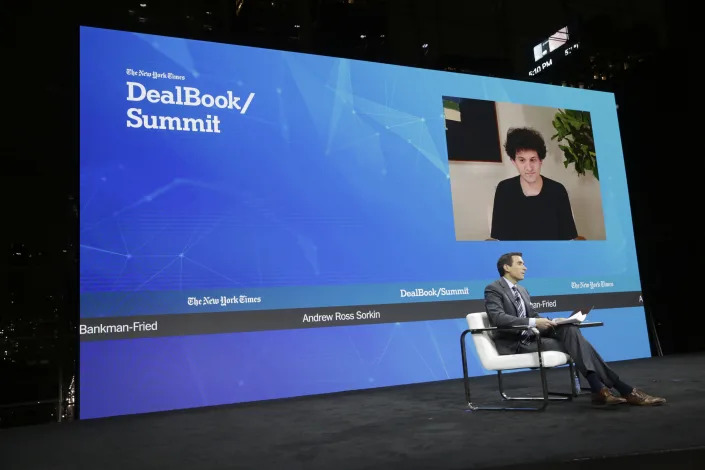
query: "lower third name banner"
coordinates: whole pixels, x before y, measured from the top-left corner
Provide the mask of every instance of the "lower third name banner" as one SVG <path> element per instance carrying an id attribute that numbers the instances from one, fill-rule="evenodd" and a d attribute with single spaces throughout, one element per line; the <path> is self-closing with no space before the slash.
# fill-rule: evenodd
<path id="1" fill-rule="evenodd" d="M 79 327 L 80 341 L 86 341 L 193 335 L 341 326 L 452 319 L 461 319 L 470 313 L 484 310 L 484 299 L 369 305 L 227 312 L 141 315 L 113 317 L 82 318 Z M 644 306 L 640 292 L 620 292 L 618 293 L 586 294 L 538 297 L 532 298 L 532 305 L 541 313 L 567 311 L 592 306 L 596 309 Z"/>

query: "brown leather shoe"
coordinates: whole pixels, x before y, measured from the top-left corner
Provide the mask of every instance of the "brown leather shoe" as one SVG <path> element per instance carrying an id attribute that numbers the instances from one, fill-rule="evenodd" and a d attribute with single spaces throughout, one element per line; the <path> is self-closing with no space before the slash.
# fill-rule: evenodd
<path id="1" fill-rule="evenodd" d="M 610 389 L 604 386 L 598 393 L 592 393 L 592 405 L 614 405 L 627 403 L 627 399 L 617 396 L 613 395 Z"/>
<path id="2" fill-rule="evenodd" d="M 660 405 L 666 403 L 666 399 L 661 397 L 650 396 L 642 391 L 635 388 L 631 393 L 625 396 L 626 400 L 630 405 L 643 406 L 653 406 Z"/>

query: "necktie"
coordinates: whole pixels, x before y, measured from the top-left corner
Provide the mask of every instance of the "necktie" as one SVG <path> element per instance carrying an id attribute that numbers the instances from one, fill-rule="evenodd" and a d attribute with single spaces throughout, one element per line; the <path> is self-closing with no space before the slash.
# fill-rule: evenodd
<path id="1" fill-rule="evenodd" d="M 514 295 L 514 302 L 517 309 L 519 318 L 526 318 L 526 312 L 523 304 L 521 300 L 519 292 L 516 286 L 512 286 L 512 290 Z M 525 344 L 531 341 L 531 330 L 523 330 L 521 334 L 521 342 Z"/>

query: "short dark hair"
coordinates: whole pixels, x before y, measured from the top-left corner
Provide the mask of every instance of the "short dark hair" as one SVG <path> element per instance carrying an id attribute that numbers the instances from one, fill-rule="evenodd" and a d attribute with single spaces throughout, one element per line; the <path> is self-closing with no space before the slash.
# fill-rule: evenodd
<path id="1" fill-rule="evenodd" d="M 510 252 L 500 256 L 497 262 L 497 267 L 500 277 L 503 277 L 505 273 L 504 265 L 513 265 L 513 256 L 523 256 L 522 252 Z"/>
<path id="2" fill-rule="evenodd" d="M 511 160 L 515 160 L 517 151 L 522 150 L 532 150 L 536 151 L 541 161 L 545 160 L 546 154 L 546 148 L 544 140 L 540 133 L 532 128 L 525 127 L 523 128 L 510 128 L 507 133 L 507 138 L 504 147 Z"/>

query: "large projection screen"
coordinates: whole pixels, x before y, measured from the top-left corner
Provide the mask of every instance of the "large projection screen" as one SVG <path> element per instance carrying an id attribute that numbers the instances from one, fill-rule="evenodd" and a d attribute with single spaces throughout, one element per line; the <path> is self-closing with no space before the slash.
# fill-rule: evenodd
<path id="1" fill-rule="evenodd" d="M 614 95 L 607 93 L 343 59 L 86 27 L 80 28 L 80 413 L 82 419 L 244 402 L 452 379 L 462 376 L 459 341 L 467 313 L 483 310 L 483 288 L 498 277 L 495 260 L 504 252 L 521 251 L 529 269 L 524 283 L 540 313 L 555 315 L 594 304 L 590 317 L 606 325 L 584 331 L 607 361 L 650 356 Z M 494 193 L 499 182 L 518 175 L 502 146 L 509 128 L 532 127 L 545 138 L 547 152 L 541 174 L 565 186 L 580 240 L 528 239 L 489 242 Z M 600 172 L 577 173 L 553 135 L 555 115 L 568 110 L 586 115 Z M 486 374 L 475 358 L 469 358 L 470 375 Z M 474 143 L 501 149 L 484 156 Z"/>

